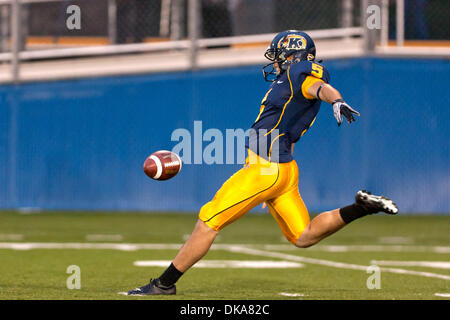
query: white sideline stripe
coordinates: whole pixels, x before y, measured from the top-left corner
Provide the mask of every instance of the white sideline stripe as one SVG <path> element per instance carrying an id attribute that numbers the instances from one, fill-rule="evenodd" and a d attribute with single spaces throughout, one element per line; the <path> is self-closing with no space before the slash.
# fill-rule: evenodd
<path id="1" fill-rule="evenodd" d="M 364 266 L 352 264 L 336 262 L 326 260 L 304 257 L 295 255 L 291 255 L 277 252 L 272 252 L 249 248 L 242 246 L 235 245 L 231 245 L 227 250 L 231 252 L 243 253 L 252 255 L 263 256 L 301 262 L 313 264 L 325 265 L 328 266 L 348 269 L 359 270 L 366 270 L 368 266 Z"/>
<path id="2" fill-rule="evenodd" d="M 273 261 L 237 260 L 201 260 L 192 267 L 197 268 L 253 268 L 257 269 L 262 268 L 296 268 L 305 267 L 301 263 L 289 261 Z M 169 266 L 172 261 L 168 260 L 147 260 L 145 261 L 135 261 L 134 264 L 135 266 L 146 267 L 165 267 Z"/>
<path id="3" fill-rule="evenodd" d="M 442 297 L 449 297 L 450 299 L 450 293 L 436 293 L 433 295 L 437 296 Z"/>
<path id="4" fill-rule="evenodd" d="M 53 242 L 49 243 L 43 242 L 0 242 L 0 249 L 24 250 L 39 249 L 107 249 L 125 251 L 148 250 L 178 250 L 183 244 L 138 243 L 63 243 Z M 393 246 L 389 245 L 319 245 L 303 250 L 312 251 L 339 252 L 423 252 L 446 253 L 450 253 L 450 247 L 438 246 L 411 246 L 397 245 Z M 284 251 L 298 251 L 298 248 L 290 244 L 283 244 L 275 245 L 269 244 L 265 245 L 255 244 L 213 244 L 211 250 L 225 250 L 231 246 L 241 246 L 257 248 L 261 248 L 265 250 Z"/>
<path id="5" fill-rule="evenodd" d="M 290 293 L 280 292 L 282 293 L 278 293 L 283 296 L 294 297 L 301 297 L 305 296 L 305 294 L 299 293 Z"/>
<path id="6" fill-rule="evenodd" d="M 192 234 L 185 234 L 182 236 L 182 240 L 184 241 L 187 241 L 191 235 Z"/>
<path id="7" fill-rule="evenodd" d="M 0 242 L 0 249 L 24 250 L 41 249 L 105 249 L 125 251 L 148 250 L 171 250 L 169 249 L 178 250 L 183 245 L 179 244 L 141 244 L 119 243 L 42 243 L 34 242 L 28 243 L 14 242 Z"/>
<path id="8" fill-rule="evenodd" d="M 320 259 L 311 258 L 293 255 L 286 254 L 277 252 L 272 252 L 254 249 L 249 248 L 241 246 L 230 246 L 229 251 L 233 252 L 244 253 L 252 255 L 262 256 L 282 259 L 312 264 L 321 265 L 338 268 L 345 269 L 366 271 L 369 266 L 358 265 L 338 262 Z M 381 271 L 402 274 L 414 275 L 433 278 L 441 279 L 446 280 L 450 280 L 450 276 L 439 274 L 432 273 L 428 272 L 423 272 L 408 270 L 393 268 L 380 268 Z"/>
<path id="9" fill-rule="evenodd" d="M 22 240 L 24 236 L 22 235 L 24 234 L 0 234 L 0 240 L 13 240 L 15 241 Z"/>
<path id="10" fill-rule="evenodd" d="M 86 240 L 89 241 L 121 241 L 123 240 L 123 236 L 119 234 L 90 234 L 86 235 Z"/>
<path id="11" fill-rule="evenodd" d="M 166 250 L 170 249 L 177 250 L 183 245 L 179 244 L 135 244 L 89 243 L 42 243 L 0 242 L 0 249 L 24 250 L 39 249 L 106 249 L 128 251 L 132 251 L 144 249 L 151 250 Z M 247 253 L 247 254 L 270 257 L 299 262 L 322 265 L 339 268 L 358 270 L 367 270 L 368 266 L 364 266 L 318 259 L 304 257 L 292 255 L 249 248 L 242 245 L 232 245 L 218 244 L 211 247 L 212 250 L 227 250 L 233 252 Z M 379 268 L 383 271 L 394 273 L 403 274 L 415 275 L 446 280 L 450 280 L 450 276 L 425 272 L 420 272 L 409 270 L 389 268 Z M 449 247 L 434 247 L 434 252 L 443 252 L 447 251 Z M 436 248 L 442 249 L 442 251 L 437 251 Z"/>
<path id="12" fill-rule="evenodd" d="M 447 262 L 441 261 L 397 261 L 377 260 L 373 260 L 372 259 L 371 264 L 388 266 L 392 266 L 396 267 L 398 266 L 419 267 L 426 267 L 442 269 L 450 269 L 450 262 L 446 261 Z"/>
<path id="13" fill-rule="evenodd" d="M 394 273 L 401 274 L 414 275 L 432 278 L 435 278 L 445 280 L 450 280 L 450 276 L 439 274 L 428 272 L 424 272 L 408 270 L 396 268 L 380 268 L 381 271 Z"/>
<path id="14" fill-rule="evenodd" d="M 18 209 L 17 207 L 17 212 L 22 215 L 35 214 L 39 214 L 41 212 L 41 208 L 37 207 L 19 207 Z"/>
<path id="15" fill-rule="evenodd" d="M 381 237 L 377 239 L 380 243 L 389 244 L 411 244 L 414 242 L 413 238 L 409 237 Z"/>
<path id="16" fill-rule="evenodd" d="M 184 241 L 187 241 L 191 235 L 192 234 L 185 234 L 182 236 L 182 240 Z M 219 234 L 215 237 L 214 241 L 217 242 L 221 241 L 221 235 Z"/>
<path id="17" fill-rule="evenodd" d="M 450 253 L 450 247 L 438 246 L 422 246 L 400 245 L 317 245 L 304 250 L 311 251 L 340 252 L 408 252 L 423 252 L 446 253 Z M 288 244 L 281 244 L 275 245 L 270 244 L 261 246 L 265 249 L 270 250 L 294 251 L 298 251 L 298 248 L 292 245 Z"/>

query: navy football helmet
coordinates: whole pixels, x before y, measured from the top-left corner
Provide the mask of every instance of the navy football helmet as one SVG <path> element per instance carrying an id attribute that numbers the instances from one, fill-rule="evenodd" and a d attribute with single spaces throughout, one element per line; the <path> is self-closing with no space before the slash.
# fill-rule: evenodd
<path id="1" fill-rule="evenodd" d="M 266 81 L 272 82 L 287 70 L 289 66 L 303 60 L 314 61 L 315 59 L 316 51 L 315 44 L 307 33 L 295 30 L 287 30 L 279 33 L 275 36 L 264 54 L 265 57 L 272 62 L 263 67 L 263 74 Z M 279 72 L 274 68 L 274 63 L 278 63 L 279 68 Z M 291 61 L 286 59 L 293 55 Z"/>

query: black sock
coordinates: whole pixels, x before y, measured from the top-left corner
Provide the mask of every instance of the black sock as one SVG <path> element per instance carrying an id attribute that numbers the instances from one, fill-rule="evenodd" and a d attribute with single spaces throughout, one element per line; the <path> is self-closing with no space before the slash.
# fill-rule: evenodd
<path id="1" fill-rule="evenodd" d="M 347 224 L 353 221 L 354 220 L 364 216 L 371 213 L 367 211 L 367 210 L 360 206 L 356 204 L 353 204 L 342 208 L 340 208 L 339 212 L 344 222 Z"/>
<path id="2" fill-rule="evenodd" d="M 183 274 L 183 273 L 176 269 L 172 262 L 170 265 L 159 278 L 160 282 L 163 286 L 169 287 L 176 283 L 178 280 Z"/>

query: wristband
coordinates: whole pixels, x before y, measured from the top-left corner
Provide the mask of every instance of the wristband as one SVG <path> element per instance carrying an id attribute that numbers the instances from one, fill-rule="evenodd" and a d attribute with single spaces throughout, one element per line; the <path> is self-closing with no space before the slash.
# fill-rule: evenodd
<path id="1" fill-rule="evenodd" d="M 338 99 L 337 99 L 331 102 L 333 103 L 331 103 L 333 106 L 334 103 L 339 102 L 344 102 L 344 100 L 340 98 Z"/>

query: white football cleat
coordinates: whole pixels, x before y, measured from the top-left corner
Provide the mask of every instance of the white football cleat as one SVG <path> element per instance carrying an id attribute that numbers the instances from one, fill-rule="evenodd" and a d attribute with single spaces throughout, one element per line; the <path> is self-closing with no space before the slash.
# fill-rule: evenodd
<path id="1" fill-rule="evenodd" d="M 396 204 L 390 199 L 383 196 L 379 196 L 373 195 L 369 192 L 365 190 L 361 190 L 356 193 L 355 200 L 356 204 L 360 206 L 373 213 L 380 212 L 384 212 L 388 214 L 394 215 L 398 213 L 398 208 Z"/>

